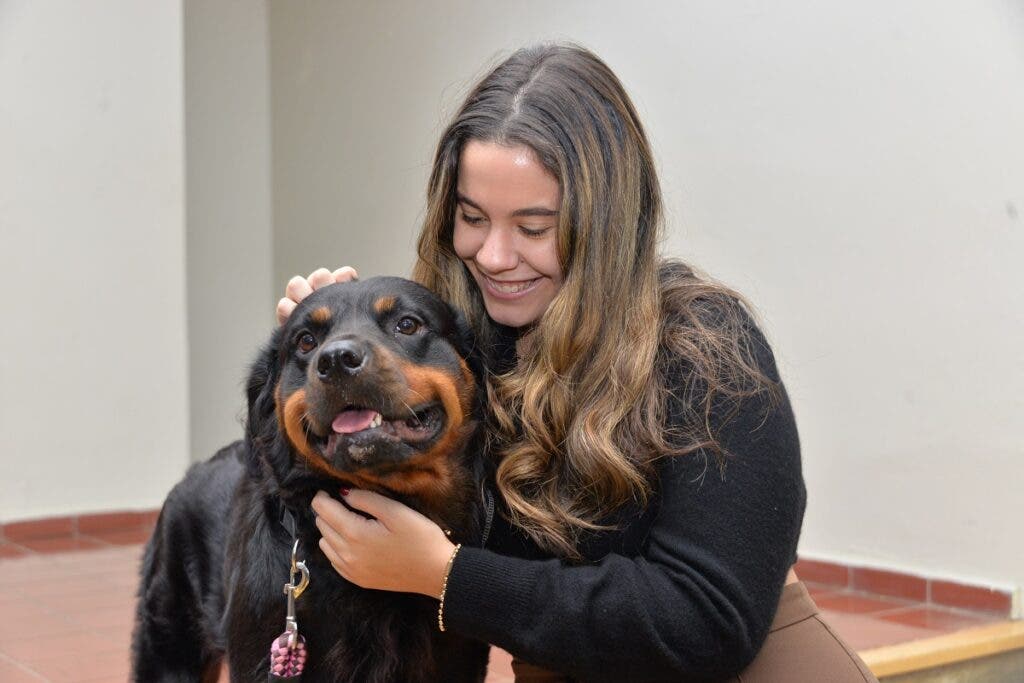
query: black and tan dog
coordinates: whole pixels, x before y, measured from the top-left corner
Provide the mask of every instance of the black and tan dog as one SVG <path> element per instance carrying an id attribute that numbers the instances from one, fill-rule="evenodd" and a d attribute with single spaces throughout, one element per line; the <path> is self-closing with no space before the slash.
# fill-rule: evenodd
<path id="1" fill-rule="evenodd" d="M 233 682 L 267 681 L 270 643 L 284 630 L 285 598 L 281 588 L 288 581 L 293 538 L 281 520 L 286 510 L 294 517 L 300 552 L 312 575 L 307 589 L 296 603 L 297 621 L 309 650 L 302 681 L 361 682 L 482 681 L 486 670 L 487 646 L 437 629 L 437 601 L 424 596 L 361 589 L 339 577 L 321 552 L 309 504 L 316 489 L 335 492 L 343 485 L 376 490 L 406 503 L 452 531 L 454 541 L 473 542 L 479 537 L 480 517 L 477 389 L 470 363 L 470 338 L 465 325 L 450 307 L 419 285 L 396 277 L 327 286 L 306 297 L 261 353 L 249 376 L 246 436 L 190 470 L 168 496 L 144 557 L 133 643 L 133 679 L 145 682 L 215 680 L 222 659 L 226 657 Z"/>

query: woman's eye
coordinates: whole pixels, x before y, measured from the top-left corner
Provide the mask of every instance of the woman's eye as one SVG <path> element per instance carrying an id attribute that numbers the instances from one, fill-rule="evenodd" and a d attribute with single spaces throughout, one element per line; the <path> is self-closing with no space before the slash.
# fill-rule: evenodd
<path id="1" fill-rule="evenodd" d="M 301 353 L 307 353 L 316 348 L 317 344 L 316 338 L 310 333 L 304 333 L 298 338 L 297 347 Z"/>
<path id="2" fill-rule="evenodd" d="M 409 317 L 404 317 L 397 322 L 396 331 L 406 335 L 411 335 L 418 331 L 420 324 L 417 320 Z"/>
<path id="3" fill-rule="evenodd" d="M 463 212 L 461 215 L 462 220 L 466 223 L 470 225 L 476 225 L 481 224 L 485 219 L 481 216 L 470 216 Z"/>
<path id="4" fill-rule="evenodd" d="M 537 229 L 533 228 L 529 228 L 524 226 L 520 226 L 520 229 L 523 234 L 528 237 L 540 237 L 547 233 L 551 229 L 546 227 Z"/>

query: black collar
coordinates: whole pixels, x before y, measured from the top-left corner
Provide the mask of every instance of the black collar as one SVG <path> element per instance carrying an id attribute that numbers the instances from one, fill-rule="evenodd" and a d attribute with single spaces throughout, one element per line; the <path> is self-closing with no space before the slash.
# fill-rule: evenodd
<path id="1" fill-rule="evenodd" d="M 297 523 L 296 516 L 288 506 L 281 500 L 277 498 L 278 512 L 278 521 L 282 526 L 290 535 L 293 541 L 297 539 Z"/>

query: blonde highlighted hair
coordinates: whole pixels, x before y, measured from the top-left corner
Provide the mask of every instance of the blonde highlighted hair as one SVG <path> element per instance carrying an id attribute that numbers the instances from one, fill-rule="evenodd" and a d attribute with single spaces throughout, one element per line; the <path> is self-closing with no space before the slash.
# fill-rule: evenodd
<path id="1" fill-rule="evenodd" d="M 470 93 L 441 138 L 434 159 L 414 278 L 463 311 L 476 331 L 481 348 L 492 349 L 498 331 L 486 313 L 479 290 L 452 247 L 459 157 L 468 140 L 529 147 L 561 186 L 557 247 L 565 282 L 529 333 L 530 345 L 511 372 L 488 375 L 490 453 L 497 459 L 496 481 L 514 523 L 548 551 L 568 559 L 579 559 L 578 544 L 582 532 L 607 528 L 601 521 L 629 500 L 645 505 L 652 490 L 655 459 L 702 450 L 723 458 L 710 410 L 772 387 L 753 361 L 748 313 L 737 293 L 700 277 L 683 263 L 659 260 L 657 251 L 662 228 L 661 192 L 647 139 L 631 101 L 614 73 L 592 53 L 575 45 L 543 45 L 519 50 L 484 77 Z M 671 402 L 683 411 L 673 430 L 666 428 Z M 686 379 L 681 386 L 668 386 L 671 377 Z"/>

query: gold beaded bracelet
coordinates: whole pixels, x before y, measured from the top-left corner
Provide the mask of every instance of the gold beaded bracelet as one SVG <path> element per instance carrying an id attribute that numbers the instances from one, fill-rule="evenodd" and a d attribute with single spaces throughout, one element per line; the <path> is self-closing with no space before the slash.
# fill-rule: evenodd
<path id="1" fill-rule="evenodd" d="M 445 628 L 443 620 L 444 603 L 448 580 L 450 572 L 457 554 L 461 548 L 461 543 L 455 546 L 447 564 L 444 574 L 441 593 L 439 597 L 438 622 L 439 631 L 444 632 Z"/>

